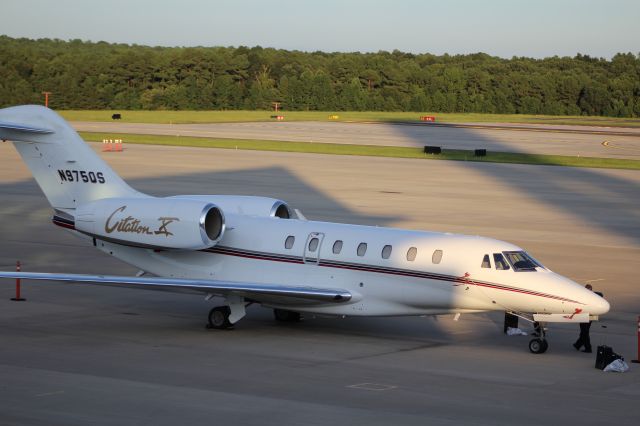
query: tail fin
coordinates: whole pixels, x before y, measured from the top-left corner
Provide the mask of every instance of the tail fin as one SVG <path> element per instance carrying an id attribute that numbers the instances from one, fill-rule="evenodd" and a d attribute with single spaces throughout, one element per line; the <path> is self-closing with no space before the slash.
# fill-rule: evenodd
<path id="1" fill-rule="evenodd" d="M 54 208 L 63 210 L 74 209 L 79 205 L 101 198 L 145 196 L 130 187 L 86 144 L 69 124 L 55 112 L 45 107 L 32 105 L 0 109 L 0 139 L 13 141 L 15 147 L 30 170 L 49 202 Z"/>

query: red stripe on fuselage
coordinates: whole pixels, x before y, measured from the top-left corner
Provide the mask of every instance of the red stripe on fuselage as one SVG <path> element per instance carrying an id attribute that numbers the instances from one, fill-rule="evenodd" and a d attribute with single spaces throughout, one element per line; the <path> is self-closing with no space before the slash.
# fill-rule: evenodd
<path id="1" fill-rule="evenodd" d="M 216 246 L 202 251 L 211 253 L 251 259 L 296 264 L 315 264 L 322 267 L 350 270 L 362 271 L 367 272 L 434 280 L 459 284 L 471 285 L 505 291 L 513 292 L 574 303 L 584 304 L 573 300 L 549 294 L 488 282 L 472 280 L 471 279 L 419 271 L 406 270 L 361 264 L 324 260 L 305 262 L 302 257 L 249 251 L 226 247 L 220 247 Z M 55 225 L 68 229 L 75 230 L 75 224 L 70 221 L 66 221 L 57 217 L 53 217 L 52 220 Z"/>
<path id="2" fill-rule="evenodd" d="M 583 304 L 584 303 L 558 296 L 520 288 L 507 286 L 501 284 L 472 280 L 470 279 L 418 271 L 405 270 L 390 268 L 324 260 L 320 259 L 319 262 L 313 261 L 308 262 L 308 264 L 331 268 L 362 271 L 367 272 L 399 276 L 403 276 L 471 285 L 524 294 L 573 303 Z M 212 253 L 260 260 L 300 264 L 305 263 L 301 257 L 282 255 L 278 255 L 247 251 L 222 247 L 214 247 L 203 251 Z"/>

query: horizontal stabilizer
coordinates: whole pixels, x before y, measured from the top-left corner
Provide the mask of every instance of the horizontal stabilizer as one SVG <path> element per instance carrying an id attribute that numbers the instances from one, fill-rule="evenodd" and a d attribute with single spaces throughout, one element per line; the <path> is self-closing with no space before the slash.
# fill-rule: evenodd
<path id="1" fill-rule="evenodd" d="M 21 132 L 30 133 L 45 134 L 49 134 L 54 132 L 53 130 L 42 128 L 38 128 L 30 126 L 12 123 L 0 122 L 0 129 Z"/>
<path id="2" fill-rule="evenodd" d="M 12 272 L 0 271 L 0 278 L 56 281 L 73 282 L 81 282 L 94 284 L 175 292 L 200 293 L 224 296 L 231 294 L 252 299 L 259 300 L 266 296 L 284 298 L 291 298 L 315 302 L 336 303 L 349 301 L 352 297 L 351 293 L 346 290 L 272 284 L 239 282 L 201 279 L 188 279 L 153 277 L 136 277 L 74 274 L 48 273 Z"/>
<path id="3" fill-rule="evenodd" d="M 0 109 L 0 141 L 7 141 L 13 144 L 15 149 L 27 166 L 53 208 L 66 211 L 95 200 L 116 197 L 139 197 L 144 196 L 132 189 L 113 171 L 61 116 L 51 109 L 37 105 L 23 105 Z M 97 179 L 99 173 L 103 178 Z M 85 180 L 92 175 L 93 179 Z"/>

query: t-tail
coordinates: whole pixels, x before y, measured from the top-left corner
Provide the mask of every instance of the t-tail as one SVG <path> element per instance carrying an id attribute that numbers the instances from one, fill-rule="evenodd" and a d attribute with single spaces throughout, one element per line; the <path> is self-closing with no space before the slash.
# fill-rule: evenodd
<path id="1" fill-rule="evenodd" d="M 0 109 L 0 140 L 11 141 L 32 173 L 39 186 L 53 208 L 59 211 L 71 212 L 79 206 L 102 198 L 123 197 L 145 197 L 145 195 L 136 191 L 124 182 L 82 139 L 78 134 L 65 120 L 52 110 L 43 106 L 29 105 Z"/>

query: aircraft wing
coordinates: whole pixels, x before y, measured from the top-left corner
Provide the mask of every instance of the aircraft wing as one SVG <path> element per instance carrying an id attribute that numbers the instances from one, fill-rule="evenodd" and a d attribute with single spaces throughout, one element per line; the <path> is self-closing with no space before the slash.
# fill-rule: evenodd
<path id="1" fill-rule="evenodd" d="M 221 296 L 235 295 L 258 301 L 277 301 L 293 303 L 338 303 L 350 301 L 353 295 L 348 291 L 341 289 L 328 289 L 304 286 L 295 286 L 272 284 L 240 282 L 216 280 L 151 277 L 136 277 L 80 274 L 9 272 L 0 271 L 0 278 L 54 281 L 70 282 L 153 290 L 174 292 L 207 294 Z"/>

